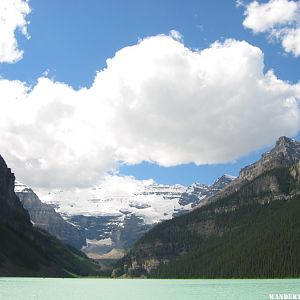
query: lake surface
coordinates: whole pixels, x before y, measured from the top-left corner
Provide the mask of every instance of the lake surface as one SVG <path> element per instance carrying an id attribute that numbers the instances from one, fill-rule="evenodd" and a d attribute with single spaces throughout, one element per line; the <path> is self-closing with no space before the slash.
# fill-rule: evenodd
<path id="1" fill-rule="evenodd" d="M 162 280 L 140 279 L 54 279 L 32 278 L 0 278 L 0 299 L 7 300 L 55 300 L 82 300 L 86 299 L 109 300 L 121 299 L 140 300 L 166 300 L 170 299 L 174 300 L 215 299 L 229 299 L 254 300 L 271 299 L 269 294 L 296 294 L 300 296 L 300 279 L 268 280 Z"/>

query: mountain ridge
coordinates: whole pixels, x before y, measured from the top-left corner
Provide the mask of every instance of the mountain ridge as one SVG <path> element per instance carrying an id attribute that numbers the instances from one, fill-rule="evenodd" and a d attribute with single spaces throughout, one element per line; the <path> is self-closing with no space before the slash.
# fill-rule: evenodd
<path id="1" fill-rule="evenodd" d="M 300 160 L 300 142 L 296 141 L 295 139 L 289 138 L 285 136 L 281 136 L 276 142 L 274 147 L 269 151 L 262 154 L 261 158 L 257 161 L 241 169 L 238 176 L 229 184 L 221 191 L 217 193 L 211 197 L 209 197 L 199 204 L 198 207 L 201 207 L 222 197 L 228 196 L 234 193 L 241 188 L 250 181 L 257 177 L 264 172 L 271 170 L 275 168 L 286 167 L 290 166 Z"/>
<path id="2" fill-rule="evenodd" d="M 300 258 L 299 254 L 300 246 L 299 218 L 297 217 L 300 212 L 300 163 L 298 157 L 298 148 L 299 142 L 286 138 L 280 138 L 273 149 L 262 157 L 263 161 L 255 162 L 250 169 L 255 170 L 255 175 L 244 178 L 245 169 L 240 173 L 241 177 L 236 179 L 217 194 L 211 197 L 201 206 L 186 214 L 159 224 L 138 240 L 126 256 L 118 262 L 113 272 L 114 277 L 124 276 L 131 277 L 147 276 L 157 278 L 253 278 L 296 277 L 300 275 Z M 287 151 L 286 143 L 293 146 L 295 151 Z M 279 246 L 284 244 L 285 248 Z"/>

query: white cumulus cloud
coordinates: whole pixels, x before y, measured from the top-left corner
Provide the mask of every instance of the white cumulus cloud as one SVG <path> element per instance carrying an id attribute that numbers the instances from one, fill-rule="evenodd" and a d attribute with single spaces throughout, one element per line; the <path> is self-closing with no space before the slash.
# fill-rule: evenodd
<path id="1" fill-rule="evenodd" d="M 158 35 L 141 40 L 135 45 L 121 49 L 111 58 L 107 60 L 107 67 L 98 72 L 91 87 L 75 90 L 66 84 L 42 77 L 35 86 L 29 87 L 23 82 L 0 79 L 0 107 L 1 111 L 0 128 L 0 152 L 16 173 L 18 179 L 31 186 L 40 188 L 77 187 L 86 187 L 96 184 L 104 173 L 116 169 L 119 162 L 134 164 L 143 161 L 151 161 L 166 167 L 191 162 L 198 164 L 229 162 L 258 148 L 272 143 L 281 135 L 296 135 L 300 127 L 300 114 L 299 110 L 300 84 L 291 84 L 278 79 L 272 70 L 264 73 L 263 51 L 244 41 L 229 40 L 212 44 L 209 48 L 199 51 L 193 51 L 172 36 Z"/>
<path id="2" fill-rule="evenodd" d="M 251 29 L 257 33 L 266 31 L 278 25 L 283 25 L 287 24 L 291 22 L 296 18 L 297 14 L 298 6 L 297 2 L 293 1 L 285 0 L 270 0 L 269 2 L 260 4 L 259 2 L 255 1 L 252 2 L 246 6 L 245 16 L 246 17 L 243 23 L 244 26 Z"/>
<path id="3" fill-rule="evenodd" d="M 267 33 L 268 37 L 272 39 L 277 39 L 282 45 L 285 51 L 292 53 L 296 56 L 300 56 L 300 2 L 291 0 L 270 0 L 265 3 L 260 3 L 257 1 L 253 1 L 246 5 L 242 4 L 245 8 L 245 13 L 244 11 L 245 18 L 243 22 L 244 27 L 250 29 L 255 33 Z"/>
<path id="4" fill-rule="evenodd" d="M 26 21 L 26 17 L 30 12 L 30 8 L 27 0 L 1 0 L 0 3 L 0 63 L 13 63 L 21 59 L 23 55 L 23 50 L 18 49 L 18 45 L 15 34 L 18 29 L 25 37 L 30 38 L 27 32 L 27 28 L 28 22 Z"/>

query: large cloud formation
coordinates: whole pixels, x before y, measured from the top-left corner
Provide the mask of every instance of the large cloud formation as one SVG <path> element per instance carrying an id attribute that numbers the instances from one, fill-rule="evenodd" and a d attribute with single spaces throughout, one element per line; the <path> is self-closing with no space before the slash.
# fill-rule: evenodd
<path id="1" fill-rule="evenodd" d="M 250 29 L 255 33 L 267 33 L 270 39 L 276 39 L 280 41 L 285 51 L 293 53 L 296 56 L 300 56 L 300 1 L 284 0 L 270 0 L 265 3 L 261 3 L 254 1 L 245 6 L 245 19 L 243 23 L 245 27 Z"/>
<path id="2" fill-rule="evenodd" d="M 20 31 L 25 37 L 30 38 L 27 32 L 27 28 L 28 22 L 26 21 L 26 17 L 30 12 L 30 8 L 27 0 L 1 0 L 0 3 L 0 63 L 13 63 L 21 59 L 23 55 L 23 51 L 18 49 L 18 46 L 15 34 L 16 30 L 20 30 Z"/>
<path id="3" fill-rule="evenodd" d="M 0 108 L 1 112 L 0 125 L 0 152 L 15 171 L 19 179 L 34 187 L 54 188 L 61 187 L 83 187 L 93 185 L 105 172 L 115 169 L 119 161 L 134 164 L 145 160 L 168 166 L 191 162 L 198 164 L 229 162 L 258 148 L 272 143 L 281 135 L 296 135 L 300 126 L 300 114 L 298 104 L 300 93 L 300 84 L 292 84 L 279 80 L 272 70 L 264 73 L 264 59 L 262 51 L 244 41 L 228 40 L 212 44 L 209 48 L 199 51 L 190 50 L 179 40 L 174 38 L 174 32 L 171 36 L 161 35 L 145 38 L 135 45 L 119 50 L 113 58 L 107 60 L 107 67 L 97 73 L 91 88 L 74 89 L 66 84 L 42 77 L 35 86 L 29 87 L 23 82 L 0 79 Z"/>

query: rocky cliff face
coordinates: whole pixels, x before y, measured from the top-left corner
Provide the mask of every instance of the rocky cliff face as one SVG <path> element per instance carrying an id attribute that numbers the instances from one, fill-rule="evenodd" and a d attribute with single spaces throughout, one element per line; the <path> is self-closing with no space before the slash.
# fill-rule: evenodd
<path id="1" fill-rule="evenodd" d="M 300 182 L 300 161 L 296 163 L 291 169 L 291 174 L 294 179 Z"/>
<path id="2" fill-rule="evenodd" d="M 292 166 L 291 165 L 296 163 L 300 158 L 300 143 L 293 139 L 283 136 L 278 139 L 274 148 L 269 152 L 263 154 L 261 159 L 255 163 L 246 167 L 240 170 L 239 179 L 244 180 L 250 181 L 265 172 L 271 170 L 275 168 Z"/>
<path id="3" fill-rule="evenodd" d="M 33 224 L 38 227 L 48 232 L 56 237 L 63 242 L 72 246 L 79 249 L 86 245 L 86 240 L 83 232 L 77 228 L 73 225 L 64 220 L 60 214 L 55 211 L 53 207 L 42 202 L 40 200 L 37 196 L 32 189 L 17 181 L 15 183 L 15 192 L 22 204 L 25 209 L 29 212 L 30 218 Z"/>
<path id="4" fill-rule="evenodd" d="M 4 224 L 9 226 L 17 231 L 23 232 L 28 231 L 31 227 L 30 218 L 28 212 L 24 210 L 19 200 L 15 195 L 14 190 L 15 176 L 7 166 L 5 162 L 0 155 L 0 224 Z"/>

